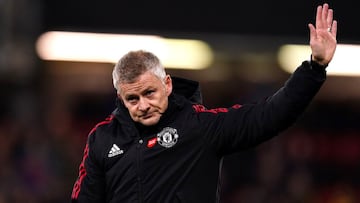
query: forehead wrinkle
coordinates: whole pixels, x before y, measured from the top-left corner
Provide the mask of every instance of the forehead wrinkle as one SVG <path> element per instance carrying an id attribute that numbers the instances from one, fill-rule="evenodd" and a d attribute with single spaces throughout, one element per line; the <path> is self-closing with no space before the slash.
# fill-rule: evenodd
<path id="1" fill-rule="evenodd" d="M 144 89 L 147 89 L 144 86 L 136 83 L 132 83 L 134 84 L 127 84 L 123 85 L 122 90 L 123 93 L 124 91 L 124 95 L 135 95 L 140 93 L 144 91 Z"/>
<path id="2" fill-rule="evenodd" d="M 141 94 L 147 90 L 151 88 L 156 88 L 154 85 L 155 80 L 152 78 L 145 77 L 139 83 L 140 79 L 140 78 L 133 83 L 127 83 L 122 85 L 122 89 L 125 94 L 124 94 L 125 96 L 130 95 L 136 95 L 140 93 Z"/>

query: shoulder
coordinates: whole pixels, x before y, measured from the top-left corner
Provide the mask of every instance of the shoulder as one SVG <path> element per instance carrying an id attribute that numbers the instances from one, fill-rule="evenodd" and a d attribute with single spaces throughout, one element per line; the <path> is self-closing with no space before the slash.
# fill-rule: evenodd
<path id="1" fill-rule="evenodd" d="M 98 139 L 102 139 L 107 136 L 103 136 L 105 135 L 112 131 L 111 129 L 113 129 L 115 124 L 115 120 L 116 120 L 114 115 L 109 115 L 107 118 L 99 122 L 93 126 L 88 135 L 88 141 L 90 142 L 94 142 Z"/>

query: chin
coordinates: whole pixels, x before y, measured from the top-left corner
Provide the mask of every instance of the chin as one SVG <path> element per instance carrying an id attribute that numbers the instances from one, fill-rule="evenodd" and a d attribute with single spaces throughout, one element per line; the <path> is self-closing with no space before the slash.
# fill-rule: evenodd
<path id="1" fill-rule="evenodd" d="M 150 126 L 155 125 L 159 122 L 159 118 L 151 118 L 149 119 L 148 119 L 140 121 L 141 124 L 145 126 Z"/>

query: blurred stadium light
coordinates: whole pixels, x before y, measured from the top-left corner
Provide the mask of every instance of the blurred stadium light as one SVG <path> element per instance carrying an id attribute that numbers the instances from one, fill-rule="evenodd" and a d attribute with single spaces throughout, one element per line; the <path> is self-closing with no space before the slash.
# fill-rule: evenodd
<path id="1" fill-rule="evenodd" d="M 328 75 L 347 76 L 360 76 L 360 63 L 359 59 L 360 53 L 360 46 L 351 44 L 338 44 L 334 57 L 327 69 Z M 311 50 L 309 45 L 302 45 L 296 44 L 298 45 L 284 45 L 279 49 L 278 58 L 279 63 L 282 69 L 291 74 L 297 66 L 304 60 L 310 59 Z"/>
<path id="2" fill-rule="evenodd" d="M 36 46 L 37 52 L 41 59 L 47 60 L 70 61 L 95 62 L 116 63 L 120 57 L 129 51 L 134 50 L 142 49 L 156 53 L 166 68 L 193 69 L 203 69 L 208 67 L 213 61 L 213 54 L 210 46 L 203 41 L 188 39 L 170 39 L 152 35 L 135 35 L 113 34 L 88 33 L 80 32 L 61 32 L 51 31 L 43 34 L 38 38 Z"/>

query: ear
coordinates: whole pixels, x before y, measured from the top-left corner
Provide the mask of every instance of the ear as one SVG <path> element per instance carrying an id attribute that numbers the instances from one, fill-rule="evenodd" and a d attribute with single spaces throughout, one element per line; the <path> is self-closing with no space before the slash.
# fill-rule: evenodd
<path id="1" fill-rule="evenodd" d="M 171 79 L 170 75 L 166 75 L 164 82 L 165 82 L 165 90 L 168 97 L 172 92 L 173 87 L 172 83 L 172 79 Z"/>

